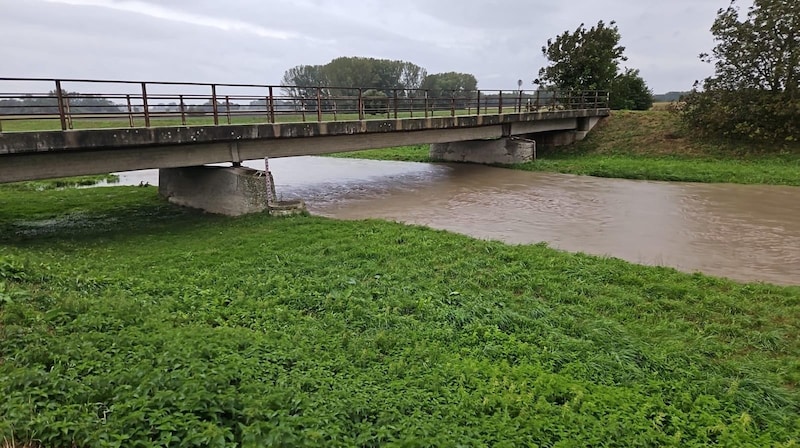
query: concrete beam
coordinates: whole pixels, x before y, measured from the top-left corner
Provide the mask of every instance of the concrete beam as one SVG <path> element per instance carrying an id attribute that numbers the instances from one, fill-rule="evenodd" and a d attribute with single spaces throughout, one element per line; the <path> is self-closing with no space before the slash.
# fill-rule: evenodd
<path id="1" fill-rule="evenodd" d="M 0 156 L 0 182 L 11 182 L 58 177 L 98 174 L 121 171 L 157 168 L 171 168 L 233 161 L 231 142 L 182 145 L 52 152 L 37 152 Z M 397 146 L 498 138 L 504 134 L 502 126 L 483 127 L 360 135 L 352 135 L 236 142 L 235 152 L 240 160 L 307 155 L 318 155 L 338 152 Z"/>
<path id="2" fill-rule="evenodd" d="M 327 136 L 342 136 L 368 134 L 385 134 L 403 131 L 448 130 L 511 124 L 512 133 L 525 133 L 523 129 L 516 131 L 523 123 L 571 121 L 583 117 L 605 116 L 609 114 L 608 109 L 598 110 L 574 110 L 547 112 L 441 117 L 329 122 L 286 123 L 242 125 L 196 126 L 105 129 L 34 132 L 0 133 L 0 156 L 8 154 L 116 148 L 137 148 L 149 146 L 161 146 L 304 138 Z"/>

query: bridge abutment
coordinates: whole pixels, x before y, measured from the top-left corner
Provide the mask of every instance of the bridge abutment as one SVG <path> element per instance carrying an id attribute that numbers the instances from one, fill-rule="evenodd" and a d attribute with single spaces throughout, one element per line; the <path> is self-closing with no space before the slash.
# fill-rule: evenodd
<path id="1" fill-rule="evenodd" d="M 159 169 L 159 194 L 173 204 L 199 209 L 212 213 L 234 216 L 265 211 L 268 209 L 269 199 L 266 180 L 262 171 L 240 166 L 229 167 L 207 166 L 194 166 L 190 167 Z"/>
<path id="2" fill-rule="evenodd" d="M 572 129 L 545 131 L 495 139 L 462 141 L 430 144 L 430 158 L 437 161 L 462 162 L 485 164 L 513 164 L 529 162 L 536 159 L 537 148 L 542 149 L 548 149 L 559 146 L 569 145 L 584 139 L 592 129 L 601 121 L 602 117 L 578 117 Z"/>

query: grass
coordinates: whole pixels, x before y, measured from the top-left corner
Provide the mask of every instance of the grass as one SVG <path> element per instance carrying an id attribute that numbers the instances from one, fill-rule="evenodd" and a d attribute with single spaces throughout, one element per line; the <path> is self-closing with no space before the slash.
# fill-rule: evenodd
<path id="1" fill-rule="evenodd" d="M 0 439 L 54 446 L 678 446 L 796 446 L 800 439 L 800 289 L 731 281 L 550 249 L 543 245 L 511 246 L 424 228 L 377 221 L 345 222 L 312 217 L 274 219 L 260 214 L 228 219 L 171 207 L 159 199 L 154 188 L 116 187 L 102 189 L 34 191 L 0 189 L 0 434 Z"/>
<path id="2" fill-rule="evenodd" d="M 339 158 L 369 159 L 376 160 L 403 161 L 412 162 L 430 162 L 434 161 L 429 156 L 429 145 L 414 145 L 407 146 L 379 149 L 330 154 L 327 156 Z"/>
<path id="3" fill-rule="evenodd" d="M 114 183 L 119 180 L 119 176 L 114 174 L 107 174 L 103 175 L 98 175 L 58 178 L 9 183 L 3 184 L 2 188 L 11 190 L 32 191 L 39 191 L 63 188 L 87 186 L 91 186 L 96 185 L 102 182 Z"/>
<path id="4" fill-rule="evenodd" d="M 672 181 L 786 185 L 800 186 L 800 145 L 784 143 L 774 145 L 720 140 L 713 141 L 694 138 L 683 128 L 674 114 L 663 110 L 641 112 L 616 111 L 583 141 L 576 144 L 540 153 L 537 161 L 507 166 L 511 168 L 533 171 L 554 172 L 615 178 Z M 430 161 L 425 147 L 407 147 L 349 153 L 345 157 L 415 161 Z"/>

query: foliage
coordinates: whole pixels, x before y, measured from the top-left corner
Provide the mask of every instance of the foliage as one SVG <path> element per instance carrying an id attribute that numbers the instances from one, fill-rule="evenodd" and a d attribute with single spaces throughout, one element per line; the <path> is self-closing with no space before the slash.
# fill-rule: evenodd
<path id="1" fill-rule="evenodd" d="M 474 75 L 464 73 L 449 72 L 443 73 L 428 75 L 420 87 L 428 91 L 429 96 L 436 98 L 454 98 L 458 100 L 464 100 L 472 97 L 477 89 L 477 80 Z M 431 105 L 435 107 L 447 107 L 451 106 L 446 99 L 442 99 L 436 104 Z M 464 101 L 456 101 L 455 108 L 465 108 L 466 106 Z"/>
<path id="2" fill-rule="evenodd" d="M 477 89 L 477 80 L 473 75 L 465 73 L 448 72 L 436 74 L 426 76 L 420 88 L 431 91 L 433 96 L 447 96 L 444 92 L 456 92 L 457 95 L 461 93 L 473 91 Z"/>
<path id="3" fill-rule="evenodd" d="M 572 33 L 565 31 L 554 39 L 548 39 L 546 46 L 542 47 L 542 53 L 552 63 L 548 66 L 540 69 L 536 84 L 552 85 L 561 90 L 609 90 L 619 70 L 619 63 L 628 59 L 624 55 L 625 48 L 619 45 L 621 37 L 616 22 L 612 21 L 608 26 L 602 20 L 598 24 L 587 30 L 583 23 Z"/>
<path id="4" fill-rule="evenodd" d="M 704 80 L 702 92 L 697 90 L 687 97 L 683 113 L 686 123 L 704 133 L 756 140 L 797 140 L 800 136 L 800 97 L 797 92 L 800 79 L 800 3 L 790 0 L 755 0 L 745 17 L 741 16 L 736 0 L 732 0 L 728 8 L 720 9 L 711 30 L 717 43 L 711 54 L 702 54 L 700 58 L 715 65 L 715 75 Z"/>
<path id="5" fill-rule="evenodd" d="M 314 218 L 272 220 L 259 216 L 229 219 L 173 210 L 157 204 L 155 190 L 115 188 L 103 191 L 61 191 L 3 199 L 2 224 L 17 228 L 17 234 L 2 233 L 12 277 L 5 292 L 20 291 L 0 312 L 0 394 L 0 438 L 40 441 L 48 446 L 304 446 L 455 445 L 466 440 L 477 445 L 676 445 L 772 445 L 797 440 L 797 337 L 784 329 L 797 325 L 797 289 L 749 285 L 552 250 L 540 245 L 513 247 L 415 227 L 379 222 L 338 222 Z M 118 220 L 84 228 L 56 228 L 46 233 L 29 233 L 25 223 L 42 216 L 68 213 L 76 207 L 86 207 L 87 218 L 115 215 Z M 30 212 L 8 211 L 24 200 Z"/>
<path id="6" fill-rule="evenodd" d="M 628 69 L 616 76 L 611 84 L 610 93 L 610 108 L 616 110 L 649 110 L 653 104 L 653 97 L 652 92 L 641 77 L 638 70 Z"/>
<path id="7" fill-rule="evenodd" d="M 350 89 L 340 89 L 351 87 L 368 87 L 382 91 L 388 95 L 392 93 L 392 89 L 403 89 L 402 95 L 409 94 L 408 90 L 419 88 L 427 74 L 425 69 L 415 64 L 406 61 L 356 57 L 340 57 L 333 60 L 324 65 L 299 65 L 286 71 L 281 82 L 290 96 L 295 97 L 305 96 L 311 98 L 316 97 L 316 89 L 293 88 L 288 86 L 313 87 L 327 87 L 324 91 L 326 96 L 337 95 L 353 95 Z"/>
<path id="8" fill-rule="evenodd" d="M 719 135 L 730 138 L 741 138 L 754 141 L 776 142 L 800 140 L 800 98 L 787 98 L 786 93 L 761 90 L 739 90 L 735 91 L 710 89 L 705 91 L 696 91 L 685 97 L 679 112 L 687 125 L 706 136 Z"/>
<path id="9" fill-rule="evenodd" d="M 800 438 L 797 384 L 800 380 L 797 329 L 799 289 L 733 282 L 533 246 L 509 246 L 422 228 L 382 222 L 339 222 L 317 218 L 268 219 L 258 215 L 231 220 L 164 206 L 153 189 L 116 187 L 102 190 L 0 193 L 0 226 L 13 230 L 1 233 L 6 303 L 0 309 L 0 438 L 53 446 L 455 446 L 466 441 L 475 446 L 790 446 Z M 57 223 L 78 208 L 93 226 L 36 225 L 37 218 Z"/>
<path id="10" fill-rule="evenodd" d="M 671 91 L 664 94 L 654 94 L 652 99 L 656 102 L 675 102 L 680 100 L 691 92 L 687 91 Z"/>
<path id="11" fill-rule="evenodd" d="M 94 175 L 80 176 L 61 178 L 45 179 L 33 181 L 18 182 L 3 184 L 3 188 L 17 190 L 40 191 L 62 188 L 86 186 L 91 186 L 99 184 L 103 182 L 110 183 L 114 183 L 119 180 L 119 176 L 115 174 L 106 174 L 104 175 Z"/>
<path id="12" fill-rule="evenodd" d="M 20 99 L 4 99 L 0 100 L 0 115 L 21 115 L 44 114 L 58 114 L 58 103 L 56 91 L 50 91 L 46 96 L 36 97 L 29 95 Z M 69 103 L 70 110 L 74 113 L 99 113 L 122 112 L 121 107 L 112 101 L 96 95 L 88 94 L 82 94 L 78 92 L 64 92 L 64 96 Z"/>
<path id="13" fill-rule="evenodd" d="M 375 89 L 370 89 L 363 92 L 364 113 L 373 115 L 381 113 L 386 113 L 387 109 L 387 95 L 382 91 Z"/>

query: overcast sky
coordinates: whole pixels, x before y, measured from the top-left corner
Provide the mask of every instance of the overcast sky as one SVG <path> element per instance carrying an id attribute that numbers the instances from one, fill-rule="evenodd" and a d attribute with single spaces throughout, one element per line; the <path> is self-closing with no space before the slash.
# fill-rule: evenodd
<path id="1" fill-rule="evenodd" d="M 431 73 L 451 71 L 473 73 L 483 89 L 515 89 L 519 78 L 530 88 L 539 68 L 547 63 L 541 55 L 542 44 L 562 31 L 575 29 L 580 23 L 594 24 L 599 20 L 617 20 L 629 60 L 624 65 L 638 69 L 655 93 L 690 89 L 694 81 L 710 74 L 711 68 L 698 60 L 697 55 L 712 48 L 713 42 L 709 29 L 718 9 L 727 6 L 727 0 L 271 0 L 0 0 L 0 76 L 278 84 L 285 70 L 299 64 L 323 64 L 338 56 L 359 56 L 406 60 L 425 67 Z"/>

